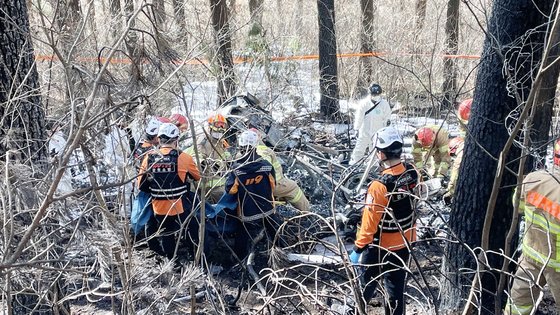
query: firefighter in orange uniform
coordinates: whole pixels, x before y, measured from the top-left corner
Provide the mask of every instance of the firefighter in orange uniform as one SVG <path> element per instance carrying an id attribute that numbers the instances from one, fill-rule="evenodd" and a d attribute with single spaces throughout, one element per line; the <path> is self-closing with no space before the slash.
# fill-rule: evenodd
<path id="1" fill-rule="evenodd" d="M 159 150 L 154 150 L 143 159 L 139 172 L 138 185 L 140 190 L 150 193 L 156 222 L 161 232 L 159 239 L 160 248 L 159 252 L 171 259 L 175 256 L 175 250 L 177 242 L 181 237 L 177 234 L 190 211 L 194 210 L 193 200 L 189 196 L 189 185 L 188 178 L 198 181 L 201 175 L 191 156 L 177 149 L 177 143 L 179 135 L 179 130 L 174 124 L 164 123 L 159 127 L 158 136 L 160 144 Z M 190 247 L 196 243 L 198 232 L 198 222 L 192 218 L 187 227 L 187 232 L 192 244 L 186 243 Z"/>
<path id="2" fill-rule="evenodd" d="M 350 256 L 350 261 L 354 264 L 360 263 L 366 266 L 364 274 L 364 299 L 368 302 L 375 294 L 376 288 L 382 277 L 384 281 L 383 289 L 389 294 L 385 302 L 385 314 L 404 314 L 405 310 L 404 292 L 406 285 L 406 271 L 410 253 L 407 244 L 416 240 L 415 219 L 415 199 L 412 195 L 419 181 L 419 174 L 413 165 L 403 163 L 400 158 L 402 153 L 403 141 L 397 130 L 391 127 L 386 127 L 379 130 L 375 136 L 374 142 L 383 170 L 381 178 L 373 181 L 369 186 L 359 231 L 355 243 L 354 249 Z"/>

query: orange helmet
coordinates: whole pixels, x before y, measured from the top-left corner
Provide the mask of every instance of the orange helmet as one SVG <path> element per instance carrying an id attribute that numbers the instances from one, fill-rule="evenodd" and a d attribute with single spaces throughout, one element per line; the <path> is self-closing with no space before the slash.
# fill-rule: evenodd
<path id="1" fill-rule="evenodd" d="M 435 137 L 435 133 L 431 128 L 427 127 L 423 127 L 419 129 L 415 132 L 415 137 L 423 147 L 427 147 L 432 145 L 434 141 Z"/>
<path id="2" fill-rule="evenodd" d="M 556 140 L 554 144 L 554 148 L 553 152 L 554 156 L 553 161 L 554 165 L 555 165 L 560 167 L 560 138 Z"/>
<path id="3" fill-rule="evenodd" d="M 218 113 L 209 117 L 208 120 L 209 129 L 213 132 L 224 133 L 227 131 L 228 127 L 227 121 L 225 117 L 221 114 Z"/>
<path id="4" fill-rule="evenodd" d="M 468 121 L 470 117 L 471 110 L 473 98 L 470 99 L 467 99 L 463 101 L 459 104 L 458 111 L 458 116 L 461 121 L 466 124 Z"/>
<path id="5" fill-rule="evenodd" d="M 457 153 L 458 148 L 464 143 L 464 139 L 461 137 L 454 137 L 456 138 L 452 138 L 449 142 L 449 149 L 450 155 L 456 155 Z"/>
<path id="6" fill-rule="evenodd" d="M 182 131 L 188 129 L 189 123 L 188 125 L 188 120 L 185 116 L 181 114 L 175 113 L 170 116 L 169 121 L 174 124 Z"/>

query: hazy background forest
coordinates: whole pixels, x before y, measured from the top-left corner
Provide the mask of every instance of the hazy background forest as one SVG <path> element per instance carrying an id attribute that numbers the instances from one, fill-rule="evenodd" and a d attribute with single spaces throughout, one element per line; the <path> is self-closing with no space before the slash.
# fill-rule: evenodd
<path id="1" fill-rule="evenodd" d="M 276 248 L 258 262 L 263 272 L 245 283 L 240 268 L 217 274 L 204 256 L 198 256 L 178 274 L 170 262 L 155 258 L 131 237 L 127 211 L 136 174 L 125 165 L 126 157 L 116 152 L 129 144 L 118 135 L 115 147 L 104 146 L 117 128 L 130 127 L 136 139 L 141 135 L 146 116 L 184 112 L 196 128 L 227 98 L 244 91 L 255 94 L 279 125 L 313 129 L 315 140 L 322 136 L 336 140 L 332 123 L 351 124 L 353 105 L 372 81 L 381 85 L 396 114 L 397 124 L 412 128 L 409 118 L 420 124 L 435 122 L 457 132 L 456 104 L 474 96 L 473 118 L 468 134 L 455 205 L 450 209 L 440 201 L 425 201 L 422 211 L 441 224 L 433 229 L 437 239 L 420 241 L 415 248 L 408 290 L 409 314 L 458 314 L 470 299 L 470 313 L 494 314 L 502 305 L 508 273 L 502 262 L 512 257 L 510 228 L 517 231 L 512 193 L 523 174 L 545 163 L 550 136 L 558 136 L 558 106 L 555 97 L 558 73 L 557 1 L 506 0 L 470 1 L 448 0 L 226 0 L 0 0 L 0 36 L 3 40 L 0 79 L 0 156 L 0 202 L 2 229 L 0 240 L 1 311 L 10 314 L 101 314 L 208 314 L 347 314 L 350 309 L 365 315 L 367 308 L 360 303 L 356 277 L 346 258 L 343 241 L 323 242 L 324 235 L 339 236 L 335 220 L 328 219 L 343 208 L 336 193 L 315 193 L 325 187 L 325 178 L 314 177 L 300 169 L 287 170 L 312 195 L 314 213 L 294 213 L 285 229 L 298 239 L 289 251 L 323 250 L 343 259 L 338 264 L 286 263 L 284 249 Z M 60 152 L 47 152 L 47 141 L 55 131 L 62 131 L 68 142 Z M 61 191 L 60 186 L 69 172 L 74 179 L 70 190 Z M 550 297 L 540 311 L 547 315 Z M 479 283 L 473 281 L 473 274 L 482 275 Z"/>

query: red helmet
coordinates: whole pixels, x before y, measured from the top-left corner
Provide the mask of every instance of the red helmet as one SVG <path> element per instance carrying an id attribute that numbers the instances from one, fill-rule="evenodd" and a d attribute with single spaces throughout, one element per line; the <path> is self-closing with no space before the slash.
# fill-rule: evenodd
<path id="1" fill-rule="evenodd" d="M 458 148 L 464 143 L 464 139 L 461 137 L 454 137 L 456 138 L 452 138 L 449 142 L 449 149 L 450 155 L 456 155 L 457 153 Z"/>
<path id="2" fill-rule="evenodd" d="M 177 126 L 180 130 L 184 130 L 188 129 L 188 119 L 184 116 L 180 114 L 176 113 L 170 116 L 169 121 Z"/>
<path id="3" fill-rule="evenodd" d="M 434 141 L 435 137 L 435 133 L 431 128 L 427 127 L 423 127 L 419 129 L 415 132 L 415 137 L 423 147 L 427 147 L 432 145 Z"/>
<path id="4" fill-rule="evenodd" d="M 458 115 L 459 119 L 463 121 L 466 125 L 470 117 L 471 110 L 473 98 L 470 99 L 467 99 L 463 101 L 459 104 L 458 111 Z"/>
<path id="5" fill-rule="evenodd" d="M 169 118 L 165 117 L 157 117 L 157 120 L 162 123 L 169 123 L 172 121 Z"/>
<path id="6" fill-rule="evenodd" d="M 556 140 L 554 144 L 554 148 L 553 152 L 554 156 L 553 161 L 554 165 L 555 165 L 560 167 L 560 138 Z"/>
<path id="7" fill-rule="evenodd" d="M 221 114 L 217 114 L 213 115 L 208 118 L 208 124 L 211 131 L 220 133 L 224 133 L 227 131 L 228 127 L 227 121 L 225 117 Z"/>

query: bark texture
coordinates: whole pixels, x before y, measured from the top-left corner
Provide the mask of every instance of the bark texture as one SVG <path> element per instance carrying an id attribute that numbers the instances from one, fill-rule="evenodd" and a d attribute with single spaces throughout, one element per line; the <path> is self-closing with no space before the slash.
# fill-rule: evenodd
<path id="1" fill-rule="evenodd" d="M 323 118 L 329 120 L 334 120 L 339 113 L 339 93 L 338 82 L 337 59 L 337 49 L 335 29 L 335 15 L 334 0 L 317 0 L 318 10 L 319 36 L 319 59 L 320 81 L 320 90 L 321 94 L 320 103 L 320 113 Z"/>
<path id="2" fill-rule="evenodd" d="M 211 20 L 215 35 L 217 75 L 217 84 L 218 106 L 235 93 L 236 89 L 234 66 L 232 54 L 231 37 L 229 26 L 228 8 L 225 0 L 210 0 L 211 16 Z"/>
<path id="3" fill-rule="evenodd" d="M 29 25 L 28 14 L 25 0 L 0 0 L 0 38 L 2 38 L 2 45 L 0 45 L 0 115 L 2 119 L 0 125 L 0 160 L 4 161 L 7 150 L 14 150 L 18 152 L 17 157 L 23 162 L 29 164 L 48 158 L 45 146 L 46 135 L 44 130 L 45 120 L 39 85 L 39 79 L 34 60 L 34 53 L 29 32 Z"/>
<path id="4" fill-rule="evenodd" d="M 375 50 L 374 33 L 375 29 L 374 18 L 376 8 L 374 4 L 374 0 L 360 0 L 361 16 L 361 25 L 360 44 L 362 53 L 370 53 Z M 359 60 L 359 74 L 357 82 L 356 96 L 361 97 L 367 94 L 369 85 L 373 79 L 373 57 L 363 56 Z"/>
<path id="5" fill-rule="evenodd" d="M 451 55 L 456 55 L 458 51 L 459 18 L 460 0 L 449 0 L 447 6 L 447 14 L 445 27 L 446 39 L 446 54 Z M 444 58 L 444 69 L 443 67 L 444 82 L 442 87 L 443 97 L 443 109 L 451 110 L 455 102 L 457 95 L 457 60 L 454 58 Z"/>
<path id="6" fill-rule="evenodd" d="M 472 281 L 472 271 L 476 269 L 475 259 L 465 245 L 474 248 L 481 245 L 481 233 L 487 206 L 496 174 L 497 159 L 505 144 L 509 135 L 503 123 L 511 112 L 519 109 L 518 104 L 511 92 L 517 92 L 522 101 L 527 98 L 534 76 L 542 55 L 542 46 L 545 30 L 542 26 L 548 19 L 540 12 L 551 12 L 552 5 L 549 1 L 515 0 L 498 0 L 494 3 L 487 30 L 491 36 L 486 38 L 476 81 L 473 106 L 469 123 L 464 155 L 458 179 L 454 205 L 449 222 L 451 233 L 465 243 L 447 243 L 443 269 L 449 280 L 445 282 L 442 291 L 442 309 L 452 312 L 461 308 Z M 501 184 L 494 212 L 489 243 L 489 250 L 500 252 L 504 245 L 506 235 L 512 219 L 512 188 L 516 182 L 515 175 L 506 171 Z M 496 301 L 496 290 L 499 278 L 496 273 L 486 272 L 481 279 L 483 293 L 479 301 L 482 314 L 493 314 Z M 520 149 L 513 147 L 507 157 L 507 167 L 515 171 L 518 167 L 515 159 L 520 156 Z M 488 263 L 494 268 L 501 269 L 502 261 L 498 255 L 488 254 Z M 505 68 L 511 73 L 511 77 L 507 79 Z"/>

